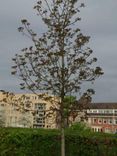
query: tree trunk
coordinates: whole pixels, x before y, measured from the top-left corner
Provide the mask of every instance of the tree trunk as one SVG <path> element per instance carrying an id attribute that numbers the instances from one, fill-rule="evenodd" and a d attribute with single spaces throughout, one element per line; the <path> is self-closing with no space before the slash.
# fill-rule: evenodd
<path id="1" fill-rule="evenodd" d="M 62 126 L 61 131 L 61 156 L 65 156 L 65 139 L 64 128 Z"/>

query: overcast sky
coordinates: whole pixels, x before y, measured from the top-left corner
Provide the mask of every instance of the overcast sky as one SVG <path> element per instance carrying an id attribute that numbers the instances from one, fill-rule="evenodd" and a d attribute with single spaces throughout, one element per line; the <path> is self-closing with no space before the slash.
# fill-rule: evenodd
<path id="1" fill-rule="evenodd" d="M 105 74 L 101 78 L 97 79 L 93 86 L 89 85 L 89 87 L 93 87 L 97 93 L 93 97 L 93 102 L 117 102 L 117 0 L 84 0 L 86 7 L 81 10 L 81 14 L 82 20 L 79 25 L 79 26 L 84 34 L 91 36 L 89 45 L 93 50 L 95 55 L 98 59 L 98 65 L 103 68 Z M 20 52 L 20 50 L 27 45 L 27 46 L 32 43 L 25 37 L 20 34 L 17 29 L 20 25 L 20 21 L 22 18 L 26 18 L 32 23 L 32 27 L 40 33 L 44 30 L 41 20 L 36 16 L 36 12 L 33 9 L 34 3 L 35 5 L 36 0 L 0 0 L 0 89 L 3 89 L 7 91 L 17 92 L 21 92 L 20 90 L 18 78 L 11 75 L 11 67 L 12 63 L 11 59 L 13 58 L 15 54 Z"/>

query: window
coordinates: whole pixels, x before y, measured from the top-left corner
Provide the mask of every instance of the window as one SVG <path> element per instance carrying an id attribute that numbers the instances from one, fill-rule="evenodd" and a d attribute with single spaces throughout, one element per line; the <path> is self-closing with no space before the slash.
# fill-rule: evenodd
<path id="1" fill-rule="evenodd" d="M 93 119 L 93 123 L 96 123 L 97 119 Z"/>
<path id="2" fill-rule="evenodd" d="M 3 102 L 2 104 L 0 104 L 3 108 L 4 106 Z"/>
<path id="3" fill-rule="evenodd" d="M 105 115 L 106 114 L 110 114 L 113 113 L 112 110 L 104 110 Z"/>
<path id="4" fill-rule="evenodd" d="M 113 110 L 109 110 L 109 113 L 112 114 L 113 112 Z"/>
<path id="5" fill-rule="evenodd" d="M 37 123 L 42 123 L 42 121 L 37 121 Z"/>
<path id="6" fill-rule="evenodd" d="M 102 123 L 102 119 L 99 119 L 98 122 L 100 125 Z"/>
<path id="7" fill-rule="evenodd" d="M 111 112 L 108 110 L 106 110 L 106 113 L 109 114 Z"/>
<path id="8" fill-rule="evenodd" d="M 44 126 L 42 125 L 35 125 L 32 127 L 36 128 L 40 128 Z"/>
<path id="9" fill-rule="evenodd" d="M 87 113 L 92 113 L 92 110 L 87 110 Z"/>
<path id="10" fill-rule="evenodd" d="M 98 128 L 98 132 L 102 131 L 100 130 L 102 129 Z"/>
<path id="11" fill-rule="evenodd" d="M 109 128 L 105 128 L 105 131 L 106 133 L 110 133 L 111 131 Z"/>
<path id="12" fill-rule="evenodd" d="M 28 100 L 31 98 L 28 96 L 24 97 Z"/>
<path id="13" fill-rule="evenodd" d="M 93 110 L 93 113 L 97 113 L 97 110 Z"/>
<path id="14" fill-rule="evenodd" d="M 45 108 L 45 103 L 36 103 L 35 105 L 35 109 L 42 110 L 46 109 Z"/>
<path id="15" fill-rule="evenodd" d="M 112 119 L 109 119 L 108 122 L 110 124 L 114 123 L 113 122 Z"/>
<path id="16" fill-rule="evenodd" d="M 94 127 L 93 129 L 92 127 L 93 133 L 95 131 Z"/>
<path id="17" fill-rule="evenodd" d="M 105 110 L 102 112 L 105 114 L 108 112 Z"/>
<path id="18" fill-rule="evenodd" d="M 47 128 L 50 128 L 50 125 L 47 125 Z"/>
<path id="19" fill-rule="evenodd" d="M 103 110 L 102 110 L 97 111 L 101 114 L 102 112 L 103 114 Z"/>
<path id="20" fill-rule="evenodd" d="M 104 118 L 103 123 L 106 124 L 107 122 L 106 118 L 105 120 Z"/>
<path id="21" fill-rule="evenodd" d="M 99 129 L 95 128 L 95 132 L 99 131 L 97 130 Z"/>
<path id="22" fill-rule="evenodd" d="M 35 107 L 36 113 L 33 121 L 34 123 L 35 128 L 37 125 L 37 128 L 41 127 L 45 127 L 45 107 L 46 109 L 45 105 L 46 107 L 45 103 L 35 103 Z"/>
<path id="23" fill-rule="evenodd" d="M 39 117 L 43 117 L 44 114 L 39 114 Z"/>
<path id="24" fill-rule="evenodd" d="M 115 119 L 115 123 L 117 126 L 117 119 Z"/>

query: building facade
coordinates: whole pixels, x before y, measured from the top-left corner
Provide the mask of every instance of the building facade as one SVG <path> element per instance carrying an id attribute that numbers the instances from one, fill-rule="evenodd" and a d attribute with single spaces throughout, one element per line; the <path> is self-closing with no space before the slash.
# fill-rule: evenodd
<path id="1" fill-rule="evenodd" d="M 37 95 L 33 94 L 15 94 L 15 99 L 13 102 L 13 98 L 11 101 L 5 100 L 8 102 L 4 102 L 4 100 L 2 99 L 6 98 L 4 94 L 2 93 L 0 93 L 0 113 L 0 117 L 1 123 L 4 115 L 4 126 L 7 127 L 20 127 L 37 128 L 50 128 L 52 129 L 57 128 L 57 125 L 55 121 L 55 113 L 52 114 L 54 115 L 49 115 L 50 111 L 49 112 L 51 105 L 52 107 L 52 103 L 44 100 Z M 19 109 L 23 104 L 23 110 L 25 107 L 25 111 Z M 16 105 L 16 101 L 18 101 L 17 103 Z M 56 102 L 56 99 L 55 100 Z"/>
<path id="2" fill-rule="evenodd" d="M 87 122 L 88 126 L 92 128 L 93 131 L 98 132 L 115 133 L 117 132 L 117 103 L 94 103 L 90 104 L 89 109 L 87 109 L 87 118 L 88 118 Z"/>
<path id="3" fill-rule="evenodd" d="M 4 94 L 0 92 L 0 126 L 11 127 L 17 127 L 38 128 L 48 128 L 55 129 L 59 127 L 59 125 L 57 122 L 58 118 L 59 119 L 57 114 L 56 112 L 52 112 L 50 111 L 52 106 L 54 105 L 56 108 L 56 104 L 58 100 L 58 99 L 54 97 L 51 98 L 55 99 L 51 101 L 42 99 L 40 96 L 33 94 L 15 94 L 15 99 L 11 98 L 13 100 L 10 100 L 4 101 Z M 94 131 L 97 132 L 116 133 L 117 131 L 117 103 L 93 103 L 88 106 L 88 109 L 85 109 L 85 111 L 79 112 L 77 116 L 75 114 L 75 118 L 74 119 L 72 115 L 70 118 L 70 125 L 74 122 L 79 122 L 81 119 L 85 114 L 84 112 L 86 112 L 86 116 L 87 118 L 86 122 L 89 127 Z M 23 109 L 26 108 L 25 111 L 21 111 L 18 106 L 22 107 L 23 104 Z M 47 98 L 50 95 L 46 95 Z M 55 101 L 55 103 L 52 103 L 52 101 Z M 18 103 L 15 102 L 18 101 Z"/>

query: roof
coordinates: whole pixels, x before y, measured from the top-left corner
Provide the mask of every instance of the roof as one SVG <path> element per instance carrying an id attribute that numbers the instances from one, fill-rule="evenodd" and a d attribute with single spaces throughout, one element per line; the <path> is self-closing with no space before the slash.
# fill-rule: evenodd
<path id="1" fill-rule="evenodd" d="M 117 103 L 92 103 L 88 106 L 89 108 L 90 109 L 117 109 Z"/>

